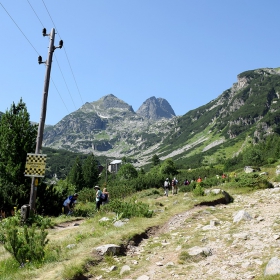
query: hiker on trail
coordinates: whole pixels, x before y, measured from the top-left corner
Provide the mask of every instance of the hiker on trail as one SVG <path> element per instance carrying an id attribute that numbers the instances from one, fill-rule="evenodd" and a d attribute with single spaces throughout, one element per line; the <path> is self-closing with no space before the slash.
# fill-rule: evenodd
<path id="1" fill-rule="evenodd" d="M 102 201 L 102 205 L 104 205 L 108 203 L 109 201 L 109 191 L 108 193 L 107 188 L 104 188 L 102 193 L 103 195 Z"/>
<path id="2" fill-rule="evenodd" d="M 102 195 L 102 191 L 101 191 L 99 186 L 95 186 L 94 188 L 96 191 L 96 210 L 98 211 L 100 210 L 100 206 L 102 202 L 101 195 Z"/>
<path id="3" fill-rule="evenodd" d="M 178 188 L 178 181 L 175 176 L 171 183 L 172 187 L 172 192 L 173 196 L 175 194 L 177 194 Z"/>
<path id="4" fill-rule="evenodd" d="M 189 185 L 190 183 L 187 178 L 184 182 L 184 185 Z"/>
<path id="5" fill-rule="evenodd" d="M 165 194 L 168 198 L 168 195 L 170 183 L 168 178 L 166 178 L 166 180 L 164 182 L 164 191 L 165 189 L 164 196 Z"/>
<path id="6" fill-rule="evenodd" d="M 73 211 L 74 207 L 77 202 L 78 195 L 76 192 L 74 195 L 70 195 L 64 202 L 63 204 L 64 210 L 64 214 L 67 215 L 71 215 Z"/>
<path id="7" fill-rule="evenodd" d="M 202 181 L 201 177 L 199 176 L 197 180 L 198 183 L 201 183 Z"/>

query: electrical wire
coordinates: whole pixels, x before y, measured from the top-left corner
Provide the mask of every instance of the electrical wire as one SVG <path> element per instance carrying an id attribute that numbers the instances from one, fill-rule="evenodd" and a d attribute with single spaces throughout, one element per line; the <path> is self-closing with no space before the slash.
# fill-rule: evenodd
<path id="1" fill-rule="evenodd" d="M 74 74 L 68 57 L 65 46 L 63 46 L 63 49 L 64 51 L 69 65 L 73 78 L 75 82 L 75 84 L 79 93 L 80 99 L 81 97 L 82 104 L 84 104 L 79 88 Z M 42 0 L 43 3 L 50 18 L 52 22 L 54 27 L 55 27 L 56 32 L 61 40 L 61 37 L 52 18 L 50 14 L 44 1 L 45 0 Z"/>
<path id="2" fill-rule="evenodd" d="M 72 100 L 73 104 L 76 110 L 76 107 L 71 94 L 69 90 L 68 86 L 65 79 L 60 66 L 57 59 L 55 53 L 54 56 L 58 65 L 59 68 L 64 81 L 67 88 L 69 94 Z"/>
<path id="3" fill-rule="evenodd" d="M 27 1 L 35 14 L 37 18 L 41 24 L 44 29 L 44 26 L 42 22 L 34 9 L 30 3 L 29 0 L 27 0 Z"/>
<path id="4" fill-rule="evenodd" d="M 68 113 L 69 113 L 69 111 L 61 95 L 60 96 L 60 92 L 59 92 L 57 87 L 54 82 L 52 78 L 51 79 L 51 80 L 57 91 Z M 35 10 L 29 1 L 30 0 L 27 0 L 27 1 L 32 9 L 34 13 L 41 24 L 43 28 L 44 26 L 42 22 L 37 14 Z M 66 82 L 63 75 L 59 64 L 57 60 L 56 58 L 56 60 L 57 62 L 63 78 L 65 82 L 66 84 Z M 72 101 L 73 101 L 71 94 L 70 94 Z M 73 102 L 75 109 L 76 109 L 74 102 Z M 69 93 L 70 93 L 68 87 L 67 88 Z M 67 87 L 67 84 L 66 85 Z"/>
<path id="5" fill-rule="evenodd" d="M 23 35 L 27 41 L 28 41 L 31 46 L 35 51 L 38 55 L 39 57 L 39 53 L 27 37 L 15 21 L 12 17 L 8 12 L 5 7 L 4 7 L 2 3 L 0 3 L 0 4 L 5 11 L 17 27 Z"/>
<path id="6" fill-rule="evenodd" d="M 70 113 L 63 99 L 60 94 L 60 93 L 57 88 L 52 78 L 51 79 L 51 80 L 57 91 L 57 92 L 59 95 L 69 115 L 69 113 Z"/>

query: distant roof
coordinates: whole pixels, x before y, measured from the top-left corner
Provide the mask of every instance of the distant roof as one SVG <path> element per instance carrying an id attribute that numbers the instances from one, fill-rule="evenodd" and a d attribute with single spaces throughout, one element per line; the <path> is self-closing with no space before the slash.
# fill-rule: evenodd
<path id="1" fill-rule="evenodd" d="M 114 161 L 110 162 L 110 165 L 115 164 L 123 163 L 122 162 L 122 160 L 112 160 Z"/>

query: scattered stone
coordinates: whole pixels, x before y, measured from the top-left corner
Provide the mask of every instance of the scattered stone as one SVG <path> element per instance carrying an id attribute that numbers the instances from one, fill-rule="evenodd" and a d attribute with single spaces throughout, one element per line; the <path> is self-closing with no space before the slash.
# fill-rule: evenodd
<path id="1" fill-rule="evenodd" d="M 216 226 L 220 223 L 216 220 L 211 220 L 210 222 L 210 226 Z"/>
<path id="2" fill-rule="evenodd" d="M 117 270 L 117 266 L 114 265 L 109 268 L 109 272 L 112 271 L 113 271 Z"/>
<path id="3" fill-rule="evenodd" d="M 120 274 L 121 276 L 125 273 L 130 271 L 130 267 L 128 265 L 124 265 L 121 269 Z"/>
<path id="4" fill-rule="evenodd" d="M 116 221 L 114 224 L 115 227 L 121 227 L 125 225 L 127 223 L 123 221 L 118 220 L 120 221 Z"/>
<path id="5" fill-rule="evenodd" d="M 110 219 L 106 217 L 102 217 L 99 221 L 100 222 L 105 222 L 110 221 Z"/>
<path id="6" fill-rule="evenodd" d="M 146 275 L 143 275 L 139 277 L 135 280 L 148 280 L 151 278 Z"/>
<path id="7" fill-rule="evenodd" d="M 113 244 L 107 244 L 105 245 L 104 245 L 97 247 L 94 249 L 93 250 L 97 251 L 98 254 L 103 256 L 104 255 L 114 254 L 113 255 L 119 254 L 120 250 L 120 246 Z"/>
<path id="8" fill-rule="evenodd" d="M 263 217 L 259 216 L 258 218 L 257 216 L 257 221 L 260 222 L 265 220 Z"/>
<path id="9" fill-rule="evenodd" d="M 70 244 L 65 247 L 68 249 L 72 249 L 77 246 L 76 245 L 76 244 Z"/>
<path id="10" fill-rule="evenodd" d="M 247 233 L 236 233 L 238 234 L 233 234 L 233 237 L 239 239 L 247 240 L 249 236 L 249 234 Z"/>
<path id="11" fill-rule="evenodd" d="M 202 228 L 203 231 L 212 230 L 216 230 L 217 228 L 215 226 L 209 225 L 207 225 L 203 227 Z"/>
<path id="12" fill-rule="evenodd" d="M 244 220 L 248 221 L 252 219 L 252 218 L 249 213 L 244 210 L 240 210 L 234 217 L 233 221 L 234 223 L 239 222 L 242 220 Z"/>
<path id="13" fill-rule="evenodd" d="M 175 250 L 176 251 L 180 251 L 182 248 L 182 246 L 180 245 L 178 245 Z"/>
<path id="14" fill-rule="evenodd" d="M 266 267 L 264 272 L 264 276 L 280 274 L 280 260 L 276 257 L 272 257 L 274 258 L 271 258 Z"/>
<path id="15" fill-rule="evenodd" d="M 189 255 L 194 256 L 203 255 L 208 256 L 212 255 L 212 250 L 208 248 L 204 247 L 195 246 L 189 249 L 188 250 Z"/>

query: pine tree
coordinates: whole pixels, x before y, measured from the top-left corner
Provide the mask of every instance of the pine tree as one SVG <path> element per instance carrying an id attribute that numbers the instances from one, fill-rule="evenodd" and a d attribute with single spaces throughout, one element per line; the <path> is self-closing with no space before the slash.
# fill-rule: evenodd
<path id="1" fill-rule="evenodd" d="M 160 160 L 157 154 L 155 154 L 154 156 L 153 154 L 152 161 L 153 166 L 159 165 L 160 164 Z"/>
<path id="2" fill-rule="evenodd" d="M 77 157 L 74 164 L 71 169 L 67 178 L 69 182 L 70 183 L 76 186 L 76 191 L 80 191 L 84 186 L 83 174 L 82 170 L 82 166 L 81 161 L 79 157 Z"/>
<path id="3" fill-rule="evenodd" d="M 30 178 L 24 176 L 25 166 L 27 153 L 34 153 L 36 145 L 37 126 L 30 123 L 30 116 L 27 110 L 25 103 L 24 104 L 21 98 L 20 101 L 16 106 L 13 102 L 9 111 L 8 110 L 1 116 L 0 123 L 0 202 L 2 207 L 10 208 L 13 206 L 17 206 L 28 202 L 30 187 Z"/>
<path id="4" fill-rule="evenodd" d="M 96 160 L 93 154 L 92 154 L 88 156 L 83 164 L 82 168 L 84 184 L 85 184 L 84 187 L 91 188 L 92 188 L 96 185 L 97 185 L 99 178 L 99 174 L 98 165 Z"/>

